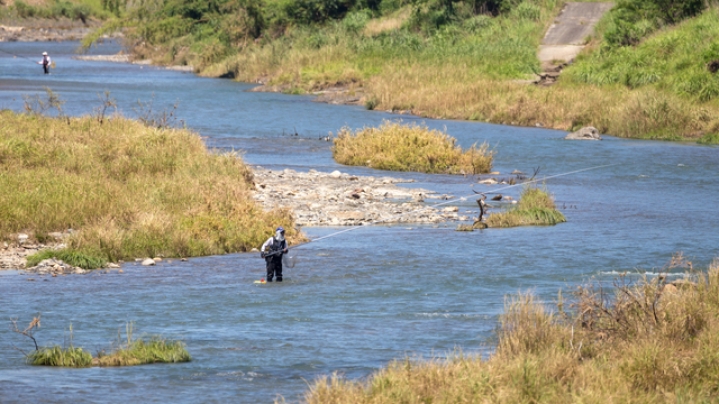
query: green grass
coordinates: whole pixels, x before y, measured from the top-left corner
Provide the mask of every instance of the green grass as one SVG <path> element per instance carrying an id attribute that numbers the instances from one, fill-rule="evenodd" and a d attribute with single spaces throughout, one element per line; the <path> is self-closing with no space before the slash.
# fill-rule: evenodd
<path id="1" fill-rule="evenodd" d="M 354 132 L 348 128 L 341 129 L 334 141 L 332 149 L 334 159 L 341 164 L 366 166 L 378 169 L 397 171 L 409 171 L 450 174 L 477 174 L 491 171 L 493 156 L 486 143 L 478 147 L 474 144 L 469 150 L 463 150 L 456 144 L 456 140 L 444 132 L 429 129 L 425 126 L 413 124 L 408 125 L 397 122 L 384 121 L 378 128 L 364 128 Z"/>
<path id="2" fill-rule="evenodd" d="M 171 341 L 165 340 L 159 337 L 153 337 L 147 341 L 139 340 L 133 341 L 126 345 L 107 355 L 98 356 L 97 366 L 132 366 L 145 364 L 162 363 L 172 363 L 189 362 L 192 358 L 181 341 Z"/>
<path id="3" fill-rule="evenodd" d="M 0 15 L 3 19 L 55 19 L 66 18 L 72 20 L 77 20 L 86 23 L 92 18 L 103 20 L 109 18 L 112 14 L 107 8 L 102 0 L 57 0 L 49 1 L 33 4 L 20 0 L 15 0 L 11 6 L 5 7 Z"/>
<path id="4" fill-rule="evenodd" d="M 191 18 L 174 7 L 154 9 L 148 5 L 129 10 L 125 18 L 108 21 L 102 32 L 123 27 L 137 45 L 131 50 L 140 58 L 150 58 L 161 64 L 192 65 L 202 76 L 230 76 L 242 81 L 267 83 L 277 90 L 295 94 L 309 93 L 337 86 L 360 96 L 368 109 L 405 110 L 423 117 L 473 120 L 525 126 L 540 126 L 568 130 L 590 125 L 614 136 L 666 140 L 695 140 L 715 132 L 719 124 L 719 76 L 708 73 L 705 64 L 716 57 L 717 9 L 713 7 L 692 18 L 703 6 L 702 1 L 672 2 L 669 8 L 664 0 L 625 0 L 599 24 L 598 32 L 575 64 L 565 69 L 557 85 L 539 88 L 520 82 L 532 79 L 541 67 L 536 56 L 538 44 L 566 1 L 558 0 L 506 1 L 497 16 L 477 13 L 482 8 L 471 2 L 405 1 L 383 2 L 375 9 L 357 1 L 351 8 L 331 16 L 318 12 L 318 20 L 308 21 L 290 9 L 332 2 L 331 0 L 294 2 L 272 1 L 254 8 L 240 3 L 225 4 L 229 9 L 217 13 L 194 1 L 189 8 L 200 13 Z M 631 35 L 630 46 L 621 46 L 627 33 Z"/>
<path id="5" fill-rule="evenodd" d="M 32 365 L 41 366 L 78 367 L 88 367 L 92 365 L 92 355 L 81 348 L 74 347 L 64 348 L 58 345 L 51 347 L 44 347 L 39 350 L 31 352 L 27 357 L 27 362 Z"/>
<path id="6" fill-rule="evenodd" d="M 703 144 L 719 144 L 719 133 L 711 133 L 702 137 L 698 142 L 698 143 Z"/>
<path id="7" fill-rule="evenodd" d="M 510 227 L 534 225 L 553 225 L 567 221 L 562 213 L 557 210 L 553 199 L 546 190 L 531 186 L 528 186 L 523 189 L 518 204 L 509 208 L 507 211 L 489 215 L 486 220 L 488 227 L 502 228 Z"/>
<path id="8" fill-rule="evenodd" d="M 58 346 L 44 347 L 27 355 L 26 359 L 29 364 L 42 366 L 78 367 L 100 366 L 104 367 L 115 366 L 133 366 L 145 364 L 164 363 L 178 363 L 191 361 L 191 356 L 181 341 L 173 341 L 164 339 L 158 336 L 153 336 L 149 340 L 139 339 L 133 339 L 133 323 L 126 323 L 126 339 L 124 343 L 118 339 L 117 346 L 111 353 L 107 354 L 101 350 L 95 359 L 81 348 L 75 347 L 71 343 L 69 349 Z M 70 338 L 72 341 L 72 327 L 70 327 Z"/>
<path id="9" fill-rule="evenodd" d="M 246 251 L 259 246 L 279 224 L 286 228 L 290 237 L 298 237 L 289 210 L 264 211 L 252 198 L 252 172 L 235 153 L 221 154 L 209 152 L 197 134 L 184 130 L 148 127 L 129 119 L 113 117 L 101 123 L 97 117 L 55 118 L 0 111 L 0 188 L 7 191 L 0 193 L 0 237 L 9 241 L 16 232 L 42 235 L 71 228 L 76 230 L 67 241 L 68 254 L 79 253 L 106 261 L 126 260 L 141 257 L 188 257 Z"/>
<path id="10" fill-rule="evenodd" d="M 43 260 L 52 258 L 61 260 L 67 264 L 85 269 L 95 269 L 104 267 L 107 263 L 105 258 L 96 256 L 78 251 L 63 249 L 59 250 L 43 250 L 27 257 L 27 266 L 30 267 L 35 266 Z"/>
<path id="11" fill-rule="evenodd" d="M 679 288 L 667 283 L 664 277 L 642 278 L 635 282 L 619 277 L 613 289 L 603 285 L 589 285 L 579 288 L 566 300 L 560 293 L 555 304 L 540 301 L 529 293 L 508 297 L 497 328 L 497 349 L 487 358 L 455 352 L 446 359 L 398 359 L 363 380 L 352 381 L 336 375 L 319 378 L 310 387 L 304 398 L 307 403 L 435 403 L 439 402 L 566 403 L 663 403 L 715 401 L 719 374 L 719 261 L 715 261 L 706 272 L 686 273 L 695 283 Z"/>
<path id="12" fill-rule="evenodd" d="M 635 46 L 615 47 L 603 47 L 579 57 L 574 65 L 567 69 L 561 78 L 573 81 L 601 86 L 618 84 L 633 88 L 648 86 L 702 102 L 712 100 L 719 96 L 719 75 L 711 73 L 707 68 L 707 63 L 719 59 L 719 45 L 714 40 L 719 34 L 719 9 L 710 9 L 697 17 L 657 32 L 647 39 Z"/>

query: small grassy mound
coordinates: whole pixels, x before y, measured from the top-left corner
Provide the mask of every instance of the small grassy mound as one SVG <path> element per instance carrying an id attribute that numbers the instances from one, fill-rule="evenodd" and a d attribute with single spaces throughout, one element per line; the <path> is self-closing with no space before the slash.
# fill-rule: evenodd
<path id="1" fill-rule="evenodd" d="M 189 362 L 191 358 L 183 343 L 179 341 L 167 341 L 158 337 L 153 337 L 147 342 L 140 340 L 133 341 L 108 355 L 98 355 L 97 362 L 97 366 L 131 366 L 144 364 L 161 363 L 172 363 Z"/>
<path id="2" fill-rule="evenodd" d="M 663 403 L 715 401 L 719 379 L 719 261 L 714 262 L 707 273 L 691 274 L 698 281 L 681 287 L 666 283 L 665 278 L 657 277 L 632 283 L 620 278 L 613 290 L 601 285 L 578 288 L 569 302 L 559 299 L 556 311 L 551 311 L 531 295 L 521 295 L 507 300 L 498 330 L 497 350 L 487 360 L 458 354 L 448 360 L 411 361 L 405 360 L 396 361 L 362 381 L 351 381 L 335 376 L 321 378 L 312 385 L 304 398 L 307 403 L 466 403 L 489 402 L 516 403 Z"/>
<path id="3" fill-rule="evenodd" d="M 57 346 L 50 347 L 45 347 L 30 353 L 26 359 L 28 363 L 32 365 L 43 366 L 78 367 L 88 367 L 92 365 L 92 355 L 81 348 L 74 347 L 64 348 Z"/>
<path id="4" fill-rule="evenodd" d="M 94 269 L 104 267 L 107 263 L 104 258 L 95 256 L 77 251 L 66 249 L 61 249 L 59 250 L 44 250 L 27 257 L 27 267 L 32 267 L 37 265 L 43 260 L 52 258 L 60 260 L 71 266 L 78 267 L 85 269 Z"/>
<path id="5" fill-rule="evenodd" d="M 96 117 L 56 118 L 0 111 L 0 217 L 0 237 L 10 240 L 13 234 L 23 232 L 45 238 L 48 233 L 76 229 L 67 242 L 69 249 L 61 253 L 93 264 L 139 257 L 190 257 L 246 251 L 259 246 L 279 224 L 286 228 L 290 238 L 298 236 L 288 210 L 264 211 L 252 198 L 253 174 L 236 154 L 217 154 L 209 152 L 198 135 L 186 130 L 147 127 L 136 121 L 118 117 L 102 120 Z"/>
<path id="6" fill-rule="evenodd" d="M 118 341 L 115 348 L 110 354 L 106 354 L 104 350 L 99 352 L 96 358 L 79 348 L 74 347 L 71 342 L 69 348 L 63 348 L 59 346 L 45 347 L 32 352 L 25 358 L 30 365 L 46 366 L 75 367 L 104 366 L 131 366 L 158 363 L 172 363 L 189 362 L 191 358 L 183 343 L 179 341 L 170 341 L 157 336 L 151 337 L 148 342 L 142 339 L 134 340 L 132 336 L 134 323 L 126 323 L 126 342 Z M 32 337 L 32 333 L 28 334 L 28 330 L 31 330 L 36 321 L 40 325 L 37 317 L 29 328 L 23 332 L 16 329 L 16 332 Z M 72 341 L 73 330 L 70 326 L 70 340 Z"/>
<path id="7" fill-rule="evenodd" d="M 489 227 L 512 227 L 532 225 L 553 225 L 567 221 L 562 213 L 557 210 L 553 199 L 546 190 L 535 187 L 526 187 L 522 192 L 520 199 L 516 207 L 512 207 L 508 211 L 489 215 L 486 222 Z"/>
<path id="8" fill-rule="evenodd" d="M 334 141 L 332 150 L 334 159 L 340 164 L 369 167 L 379 169 L 397 171 L 412 171 L 430 173 L 459 174 L 476 174 L 489 172 L 492 166 L 493 154 L 485 143 L 478 147 L 474 145 L 468 150 L 464 151 L 457 145 L 455 139 L 443 132 L 415 124 L 405 125 L 401 123 L 385 121 L 379 128 L 366 128 L 353 132 L 348 128 L 341 129 Z"/>

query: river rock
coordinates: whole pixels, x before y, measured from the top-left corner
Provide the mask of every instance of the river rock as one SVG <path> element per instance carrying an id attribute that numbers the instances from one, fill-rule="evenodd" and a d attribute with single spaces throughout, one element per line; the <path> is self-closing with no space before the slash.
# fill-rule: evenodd
<path id="1" fill-rule="evenodd" d="M 444 212 L 430 207 L 421 201 L 433 199 L 449 200 L 453 198 L 448 195 L 442 195 L 425 189 L 402 187 L 395 185 L 415 181 L 389 177 L 380 178 L 349 175 L 336 170 L 330 173 L 311 170 L 306 173 L 289 170 L 282 171 L 282 178 L 261 167 L 253 167 L 255 182 L 266 186 L 256 188 L 252 197 L 266 209 L 290 208 L 294 215 L 296 223 L 302 226 L 353 225 L 376 223 L 435 223 L 461 220 L 456 213 L 458 209 L 448 206 Z"/>
<path id="2" fill-rule="evenodd" d="M 596 128 L 589 126 L 591 127 L 584 127 L 575 132 L 568 134 L 564 139 L 573 140 L 602 140 L 598 130 Z"/>
<path id="3" fill-rule="evenodd" d="M 157 263 L 151 258 L 147 258 L 142 261 L 141 265 L 146 266 L 153 266 Z"/>

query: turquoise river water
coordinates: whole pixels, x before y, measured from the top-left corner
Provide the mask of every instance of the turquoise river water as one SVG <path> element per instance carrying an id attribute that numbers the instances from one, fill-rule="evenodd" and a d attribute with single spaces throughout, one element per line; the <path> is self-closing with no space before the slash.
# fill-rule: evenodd
<path id="1" fill-rule="evenodd" d="M 608 164 L 615 166 L 551 179 L 545 183 L 569 222 L 556 226 L 455 232 L 456 224 L 371 226 L 297 248 L 298 265 L 285 271 L 286 283 L 261 286 L 252 283 L 263 276 L 264 262 L 254 253 L 165 261 L 152 268 L 126 263 L 122 272 L 51 278 L 11 271 L 0 272 L 0 324 L 0 366 L 0 402 L 207 402 L 269 403 L 279 399 L 297 403 L 315 378 L 335 372 L 349 379 L 362 379 L 394 359 L 444 357 L 458 349 L 470 354 L 489 355 L 493 348 L 493 332 L 506 295 L 529 290 L 550 303 L 560 289 L 567 291 L 587 281 L 611 282 L 622 271 L 637 279 L 644 273 L 654 276 L 679 250 L 701 269 L 718 256 L 719 148 L 686 144 L 606 138 L 600 142 L 565 141 L 561 131 L 457 121 L 426 120 L 402 115 L 404 122 L 424 122 L 428 127 L 444 129 L 463 146 L 487 141 L 496 152 L 495 169 L 503 173 L 540 167 L 542 175 L 552 175 Z M 88 114 L 100 105 L 98 94 L 109 90 L 124 115 L 135 116 L 138 101 L 151 102 L 156 112 L 177 103 L 176 118 L 202 135 L 209 147 L 225 150 L 241 150 L 247 163 L 280 169 L 332 171 L 411 178 L 420 187 L 457 196 L 472 196 L 472 188 L 492 192 L 492 188 L 460 176 L 395 173 L 341 166 L 332 161 L 329 143 L 318 139 L 345 126 L 357 129 L 401 116 L 356 107 L 313 103 L 310 97 L 248 92 L 252 85 L 140 65 L 77 61 L 72 58 L 77 43 L 0 43 L 0 108 L 23 110 L 23 96 L 42 94 L 47 86 L 64 98 L 66 114 Z M 191 363 L 114 368 L 63 369 L 27 366 L 19 349 L 31 349 L 30 342 L 9 330 L 11 316 L 25 323 L 42 312 L 42 327 L 36 336 L 42 345 L 67 342 L 72 324 L 75 345 L 94 351 L 109 347 L 128 321 L 135 324 L 135 335 L 156 335 L 184 341 L 193 358 Z M 47 77 L 35 63 L 46 49 L 58 65 Z M 342 230 L 337 228 L 303 228 L 311 239 Z M 454 205 L 477 214 L 473 197 Z M 119 50 L 111 43 L 92 51 L 102 54 Z M 507 191 L 516 198 L 521 187 Z"/>

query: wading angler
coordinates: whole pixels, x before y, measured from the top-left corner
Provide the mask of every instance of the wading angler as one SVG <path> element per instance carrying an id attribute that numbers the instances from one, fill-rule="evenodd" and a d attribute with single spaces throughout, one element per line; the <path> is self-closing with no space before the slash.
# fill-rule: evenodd
<path id="1" fill-rule="evenodd" d="M 266 260 L 266 269 L 267 271 L 266 282 L 272 282 L 275 276 L 277 282 L 282 282 L 283 279 L 282 274 L 282 256 L 288 252 L 288 244 L 285 238 L 285 231 L 283 227 L 278 227 L 274 236 L 270 237 L 261 247 L 261 257 Z"/>

